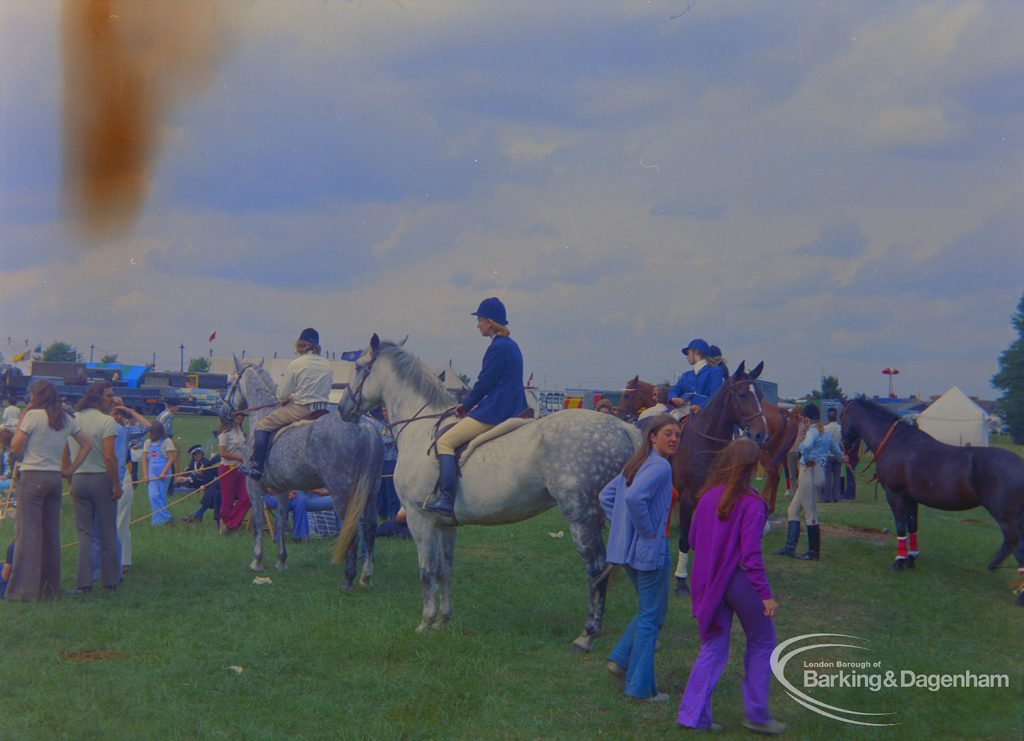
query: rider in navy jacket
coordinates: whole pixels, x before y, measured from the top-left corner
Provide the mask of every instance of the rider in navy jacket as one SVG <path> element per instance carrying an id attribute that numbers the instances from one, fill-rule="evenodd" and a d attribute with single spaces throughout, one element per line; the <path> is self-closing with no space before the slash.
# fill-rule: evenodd
<path id="1" fill-rule="evenodd" d="M 693 339 L 682 351 L 693 367 L 682 374 L 676 384 L 669 389 L 668 398 L 673 406 L 681 406 L 687 402 L 699 406 L 704 406 L 723 384 L 724 378 L 722 372 L 719 368 L 708 363 L 706 359 L 709 353 L 709 345 L 704 339 Z"/>
<path id="2" fill-rule="evenodd" d="M 484 357 L 481 372 L 469 395 L 464 400 L 462 406 L 468 410 L 467 415 L 485 424 L 495 425 L 519 414 L 528 408 L 523 387 L 523 356 L 517 344 L 510 336 L 493 336 Z"/>
<path id="3" fill-rule="evenodd" d="M 497 297 L 484 299 L 473 315 L 477 316 L 477 327 L 483 336 L 492 338 L 483 360 L 483 366 L 477 381 L 464 402 L 456 407 L 455 415 L 461 419 L 439 438 L 436 445 L 439 465 L 438 496 L 436 500 L 424 505 L 425 510 L 447 517 L 453 517 L 455 496 L 458 485 L 458 472 L 455 450 L 490 428 L 524 411 L 527 407 L 523 384 L 523 358 L 518 345 L 510 338 L 505 307 Z"/>

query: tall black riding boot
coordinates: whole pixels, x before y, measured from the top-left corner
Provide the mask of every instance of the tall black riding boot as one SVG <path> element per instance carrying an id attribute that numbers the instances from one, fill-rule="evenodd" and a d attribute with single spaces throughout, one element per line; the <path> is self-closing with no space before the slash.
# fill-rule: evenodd
<path id="1" fill-rule="evenodd" d="M 256 481 L 260 481 L 262 477 L 268 449 L 273 433 L 272 431 L 256 430 L 254 433 L 254 446 L 252 456 L 245 466 L 242 467 L 242 471 L 249 477 Z"/>
<path id="2" fill-rule="evenodd" d="M 797 558 L 801 560 L 819 560 L 820 556 L 820 526 L 816 524 L 807 526 L 808 540 L 808 551 Z"/>
<path id="3" fill-rule="evenodd" d="M 436 499 L 424 506 L 424 510 L 452 518 L 455 495 L 458 484 L 458 469 L 455 455 L 439 454 L 438 459 L 439 466 L 438 495 Z"/>
<path id="4" fill-rule="evenodd" d="M 774 551 L 774 555 L 781 555 L 795 557 L 795 550 L 799 540 L 800 528 L 800 523 L 798 519 L 797 521 L 788 521 L 787 537 L 784 548 Z"/>

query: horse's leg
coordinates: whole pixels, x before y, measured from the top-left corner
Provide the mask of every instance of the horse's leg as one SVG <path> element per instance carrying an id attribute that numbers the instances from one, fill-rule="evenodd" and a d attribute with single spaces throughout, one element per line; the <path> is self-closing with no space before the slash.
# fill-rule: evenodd
<path id="1" fill-rule="evenodd" d="M 374 553 L 378 514 L 377 497 L 375 492 L 367 502 L 362 519 L 363 540 L 365 551 L 363 568 L 359 583 L 360 587 L 367 588 L 371 587 L 374 570 Z"/>
<path id="2" fill-rule="evenodd" d="M 589 595 L 587 619 L 582 632 L 576 637 L 571 645 L 571 650 L 581 652 L 592 652 L 594 639 L 601 634 L 608 579 L 610 569 L 606 559 L 606 551 L 602 535 L 604 516 L 603 512 L 597 507 L 590 508 L 589 512 L 577 512 L 578 508 L 560 508 L 568 526 L 576 549 L 585 564 Z"/>
<path id="3" fill-rule="evenodd" d="M 778 489 L 780 481 L 779 466 L 771 464 L 771 456 L 767 450 L 762 452 L 761 463 L 766 475 L 766 479 L 763 492 L 767 499 L 769 515 L 775 511 Z"/>
<path id="4" fill-rule="evenodd" d="M 432 624 L 433 629 L 443 627 L 450 619 L 452 615 L 451 584 L 457 528 L 445 525 L 439 528 L 436 580 L 436 585 L 440 593 L 440 603 Z"/>
<path id="5" fill-rule="evenodd" d="M 347 592 L 353 592 L 357 568 L 359 543 L 360 539 L 357 534 L 352 540 L 345 554 L 345 566 L 344 573 L 343 590 Z"/>
<path id="6" fill-rule="evenodd" d="M 891 567 L 896 571 L 902 570 L 908 555 L 907 528 L 907 520 L 905 494 L 891 492 L 886 489 L 886 497 L 894 517 L 897 537 L 897 556 Z"/>
<path id="7" fill-rule="evenodd" d="M 264 491 L 262 486 L 247 477 L 245 483 L 249 496 L 252 515 L 253 541 L 253 558 L 250 564 L 250 569 L 254 571 L 262 571 L 264 513 Z"/>
<path id="8" fill-rule="evenodd" d="M 418 634 L 428 630 L 438 612 L 435 599 L 437 576 L 437 561 L 440 557 L 440 534 L 436 519 L 432 516 L 421 513 L 416 507 L 407 509 L 407 522 L 417 547 L 420 578 L 422 587 L 423 603 L 420 623 L 415 630 Z"/>
<path id="9" fill-rule="evenodd" d="M 907 568 L 914 568 L 916 559 L 919 555 L 917 534 L 918 528 L 918 501 L 911 499 L 909 495 L 904 495 L 907 526 L 908 548 L 906 563 Z"/>
<path id="10" fill-rule="evenodd" d="M 680 497 L 678 503 L 678 513 L 679 527 L 678 548 L 679 552 L 675 575 L 677 584 L 674 593 L 676 597 L 686 597 L 690 592 L 687 584 L 688 570 L 688 558 L 690 547 L 688 536 L 694 507 L 694 503 L 687 492 L 680 492 Z"/>
<path id="11" fill-rule="evenodd" d="M 287 556 L 285 541 L 285 532 L 287 527 L 288 517 L 288 503 L 287 493 L 280 493 L 276 496 L 277 504 L 275 515 L 276 529 L 276 533 L 278 541 L 278 559 L 275 569 L 281 572 L 287 568 L 286 562 Z"/>

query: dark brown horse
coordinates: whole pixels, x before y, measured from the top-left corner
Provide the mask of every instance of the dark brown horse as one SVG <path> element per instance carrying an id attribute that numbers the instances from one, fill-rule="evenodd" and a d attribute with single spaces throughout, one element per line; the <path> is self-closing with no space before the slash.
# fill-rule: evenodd
<path id="1" fill-rule="evenodd" d="M 873 452 L 877 478 L 884 488 L 895 519 L 898 541 L 897 557 L 893 564 L 894 571 L 913 566 L 917 555 L 918 504 L 948 511 L 963 511 L 982 505 L 998 523 L 1003 535 L 1003 542 L 988 566 L 989 571 L 995 570 L 1017 546 L 1024 534 L 1024 459 L 1007 450 L 987 447 L 959 447 L 941 443 L 909 423 L 904 422 L 893 412 L 862 397 L 845 404 L 842 417 L 843 443 L 854 466 L 860 440 Z M 1024 566 L 1024 555 L 1018 550 L 1017 559 Z"/>
<path id="2" fill-rule="evenodd" d="M 745 370 L 745 363 L 741 363 L 736 371 L 697 413 L 688 417 L 683 426 L 680 444 L 671 460 L 674 487 L 679 493 L 679 549 L 682 559 L 688 558 L 689 546 L 688 535 L 697 495 L 703 486 L 715 457 L 733 438 L 737 428 L 763 447 L 769 440 L 768 426 L 759 392 L 754 382 L 764 368 L 761 362 L 748 374 Z M 675 594 L 680 595 L 688 593 L 685 578 L 680 578 Z"/>
<path id="3" fill-rule="evenodd" d="M 762 449 L 761 464 L 766 474 L 764 493 L 770 512 L 774 512 L 780 480 L 780 467 L 796 438 L 799 424 L 799 416 L 770 403 L 762 402 L 761 407 L 767 424 L 768 438 Z M 664 394 L 667 390 L 668 385 L 657 385 L 641 380 L 636 376 L 626 383 L 618 409 L 620 416 L 628 421 L 635 421 L 641 412 L 660 403 L 665 404 Z"/>

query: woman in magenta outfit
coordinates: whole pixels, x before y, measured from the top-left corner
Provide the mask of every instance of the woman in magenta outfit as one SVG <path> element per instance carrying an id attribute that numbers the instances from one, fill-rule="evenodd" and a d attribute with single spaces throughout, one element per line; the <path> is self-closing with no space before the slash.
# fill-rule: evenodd
<path id="1" fill-rule="evenodd" d="M 743 726 L 758 733 L 775 735 L 785 731 L 785 724 L 770 718 L 768 699 L 771 676 L 770 657 L 776 644 L 773 618 L 778 606 L 773 598 L 765 572 L 761 548 L 761 540 L 768 510 L 760 496 L 749 484 L 760 459 L 760 448 L 748 438 L 740 438 L 729 444 L 718 457 L 699 500 L 692 519 L 689 536 L 695 555 L 691 578 L 692 608 L 702 640 L 700 651 L 692 669 L 678 711 L 678 724 L 689 728 L 719 730 L 713 722 L 711 696 L 728 659 L 730 632 L 734 612 L 738 615 L 747 639 L 744 667 L 743 696 L 747 720 Z"/>

